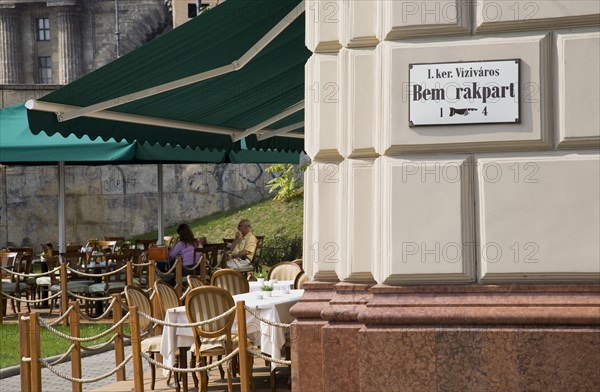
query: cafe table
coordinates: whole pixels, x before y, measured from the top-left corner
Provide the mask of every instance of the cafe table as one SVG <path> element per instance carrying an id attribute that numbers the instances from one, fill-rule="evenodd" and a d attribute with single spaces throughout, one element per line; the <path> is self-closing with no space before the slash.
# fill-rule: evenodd
<path id="1" fill-rule="evenodd" d="M 258 292 L 245 293 L 233 296 L 234 302 L 244 301 L 247 307 L 252 309 L 260 317 L 281 323 L 291 323 L 294 319 L 290 314 L 290 309 L 299 299 L 305 290 L 276 291 L 268 298 L 258 298 Z M 260 321 L 246 310 L 246 321 L 248 337 L 254 346 L 260 346 L 261 351 L 276 359 L 281 359 L 285 341 L 286 329 L 274 327 Z M 165 365 L 174 366 L 177 352 L 181 348 L 190 348 L 194 342 L 192 327 L 178 327 L 164 326 L 162 335 L 161 348 L 161 353 Z M 170 323 L 184 324 L 189 323 L 184 306 L 168 309 L 164 320 Z M 237 333 L 237 319 L 232 326 L 232 333 Z"/>

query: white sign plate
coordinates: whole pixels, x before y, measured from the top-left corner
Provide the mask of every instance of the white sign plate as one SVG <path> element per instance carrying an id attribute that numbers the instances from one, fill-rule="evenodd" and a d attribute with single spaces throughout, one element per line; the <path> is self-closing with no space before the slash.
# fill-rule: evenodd
<path id="1" fill-rule="evenodd" d="M 409 64 L 409 126 L 474 124 L 489 123 L 520 123 L 519 100 L 519 59 L 510 60 L 442 63 L 416 64 Z"/>

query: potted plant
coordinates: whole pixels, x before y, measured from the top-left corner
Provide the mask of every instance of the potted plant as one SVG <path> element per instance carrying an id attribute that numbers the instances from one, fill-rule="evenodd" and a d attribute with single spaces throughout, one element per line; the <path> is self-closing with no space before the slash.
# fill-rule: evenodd
<path id="1" fill-rule="evenodd" d="M 254 276 L 258 282 L 261 286 L 264 284 L 265 277 L 265 273 L 261 271 L 258 271 L 254 273 Z"/>
<path id="2" fill-rule="evenodd" d="M 264 283 L 261 287 L 261 291 L 262 291 L 264 297 L 266 298 L 271 296 L 273 290 L 273 286 L 269 285 L 264 285 Z"/>

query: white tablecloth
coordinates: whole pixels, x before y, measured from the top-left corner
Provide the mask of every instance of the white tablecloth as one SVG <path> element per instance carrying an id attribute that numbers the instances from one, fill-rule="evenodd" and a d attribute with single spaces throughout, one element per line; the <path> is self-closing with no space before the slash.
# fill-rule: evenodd
<path id="1" fill-rule="evenodd" d="M 282 290 L 285 288 L 293 289 L 294 281 L 276 281 L 278 282 L 265 281 L 264 283 L 260 283 L 257 281 L 250 281 L 249 284 L 249 291 L 251 292 L 260 291 L 262 286 L 264 285 L 268 285 L 273 286 L 274 289 L 278 290 Z"/>
<path id="2" fill-rule="evenodd" d="M 282 323 L 289 323 L 294 320 L 289 311 L 302 295 L 305 290 L 291 290 L 288 295 L 281 291 L 275 292 L 273 297 L 258 300 L 257 293 L 249 293 L 233 296 L 235 302 L 243 300 L 247 307 L 253 308 L 260 317 Z M 286 329 L 271 326 L 259 321 L 247 311 L 246 318 L 248 337 L 254 345 L 261 347 L 261 351 L 276 359 L 283 358 L 282 352 L 285 342 Z M 194 343 L 192 327 L 173 327 L 165 326 L 163 330 L 161 348 L 161 354 L 166 365 L 174 366 L 176 355 L 180 347 L 191 347 Z M 189 323 L 184 306 L 169 309 L 165 317 L 165 321 L 182 324 Z M 237 334 L 237 319 L 233 325 L 232 332 Z"/>

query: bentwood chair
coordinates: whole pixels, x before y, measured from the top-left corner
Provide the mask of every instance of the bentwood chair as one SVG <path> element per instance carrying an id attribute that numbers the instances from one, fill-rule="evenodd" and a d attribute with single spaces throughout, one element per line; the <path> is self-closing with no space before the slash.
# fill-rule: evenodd
<path id="1" fill-rule="evenodd" d="M 211 278 L 211 286 L 214 286 L 222 288 L 228 291 L 232 296 L 235 295 L 249 292 L 249 284 L 247 280 L 241 273 L 236 271 L 232 269 L 221 269 L 214 273 Z"/>
<path id="2" fill-rule="evenodd" d="M 158 318 L 164 319 L 167 312 L 169 308 L 173 308 L 181 306 L 180 300 L 176 293 L 174 288 L 170 285 L 162 281 L 158 281 L 154 283 L 154 290 L 157 296 L 160 310 L 160 314 Z"/>
<path id="3" fill-rule="evenodd" d="M 233 351 L 237 343 L 233 341 L 231 330 L 235 317 L 235 313 L 230 313 L 229 315 L 209 324 L 193 327 L 194 339 L 194 351 L 195 357 L 201 364 L 205 364 L 208 357 L 227 355 Z M 226 290 L 218 287 L 204 286 L 191 290 L 186 299 L 185 307 L 187 316 L 190 323 L 194 323 L 211 319 L 223 314 L 235 305 L 232 295 Z M 232 392 L 232 361 L 227 367 L 228 392 Z M 203 371 L 201 375 L 201 391 L 207 391 L 208 377 L 207 372 Z"/>
<path id="4" fill-rule="evenodd" d="M 294 281 L 296 277 L 303 270 L 296 263 L 292 262 L 281 262 L 276 264 L 269 270 L 268 279 L 271 280 L 277 279 L 278 280 Z"/>
<path id="5" fill-rule="evenodd" d="M 2 290 L 0 293 L 0 301 L 1 315 L 3 318 L 6 314 L 6 306 L 7 302 L 6 299 L 2 293 L 14 296 L 19 290 L 19 280 L 13 281 L 11 274 L 0 269 L 0 278 L 2 281 Z M 15 266 L 17 262 L 18 252 L 0 252 L 0 266 L 8 270 L 14 270 Z M 10 300 L 14 311 L 16 313 L 14 300 Z"/>
<path id="6" fill-rule="evenodd" d="M 14 272 L 27 275 L 31 274 L 33 251 L 31 247 L 9 247 L 7 252 L 17 252 L 18 254 L 14 266 Z M 32 277 L 31 281 L 26 277 L 21 277 L 15 274 L 12 278 L 12 282 L 18 283 L 18 288 L 14 294 L 19 298 L 24 298 L 27 300 L 34 296 L 35 281 Z M 19 312 L 22 304 L 17 301 L 17 308 Z M 31 311 L 29 303 L 27 301 L 26 305 L 29 312 Z"/>
<path id="7" fill-rule="evenodd" d="M 138 310 L 148 315 L 152 315 L 152 304 L 147 294 L 142 290 L 136 287 L 126 286 L 125 289 L 125 295 L 128 307 L 137 306 Z M 150 357 L 154 359 L 155 354 L 160 353 L 162 337 L 161 335 L 155 335 L 142 340 L 141 345 L 141 351 L 150 355 Z M 139 317 L 140 328 L 140 332 L 146 335 L 151 335 L 153 332 L 152 323 L 144 316 Z M 156 377 L 156 372 L 155 365 L 151 364 L 151 390 L 154 390 Z"/>
<path id="8" fill-rule="evenodd" d="M 192 275 L 188 275 L 186 279 L 187 279 L 188 285 L 189 288 L 192 289 L 204 286 L 205 285 L 201 278 L 198 276 Z"/>
<path id="9" fill-rule="evenodd" d="M 294 281 L 294 289 L 302 289 L 304 284 L 310 280 L 308 275 L 303 271 L 297 275 Z"/>

